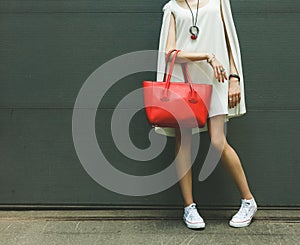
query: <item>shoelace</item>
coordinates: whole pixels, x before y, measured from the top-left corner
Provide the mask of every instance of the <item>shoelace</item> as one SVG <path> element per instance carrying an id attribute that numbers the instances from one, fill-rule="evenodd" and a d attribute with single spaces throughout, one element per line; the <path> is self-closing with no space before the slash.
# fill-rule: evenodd
<path id="1" fill-rule="evenodd" d="M 244 218 L 247 216 L 250 210 L 251 204 L 247 202 L 244 202 L 243 200 L 241 207 L 236 215 L 236 216 Z"/>
<path id="2" fill-rule="evenodd" d="M 199 215 L 196 209 L 196 207 L 197 206 L 193 205 L 189 207 L 187 211 L 187 219 L 194 220 L 195 220 L 199 219 Z"/>

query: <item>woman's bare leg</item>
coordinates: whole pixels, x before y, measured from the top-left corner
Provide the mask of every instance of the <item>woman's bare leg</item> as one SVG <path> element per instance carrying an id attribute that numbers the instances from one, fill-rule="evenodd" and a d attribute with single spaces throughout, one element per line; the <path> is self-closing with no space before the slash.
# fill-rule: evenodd
<path id="1" fill-rule="evenodd" d="M 184 201 L 184 205 L 187 206 L 193 203 L 192 186 L 192 181 L 191 158 L 191 152 L 192 136 L 191 129 L 181 129 L 181 134 L 179 129 L 176 129 L 176 134 L 175 153 L 177 156 L 177 162 L 176 164 L 178 175 L 179 176 L 183 175 L 181 174 L 185 172 L 187 173 L 181 178 L 179 182 L 180 184 L 182 195 Z M 182 144 L 180 148 L 180 145 L 180 144 L 182 140 Z M 185 170 L 189 169 L 187 172 Z"/>
<path id="2" fill-rule="evenodd" d="M 249 199 L 253 198 L 248 185 L 246 177 L 244 172 L 239 158 L 237 154 L 234 150 L 228 143 L 225 136 L 224 129 L 225 115 L 219 115 L 209 119 L 209 124 L 208 122 L 210 137 L 211 137 L 211 141 L 214 147 L 218 150 L 222 152 L 221 156 L 221 160 L 223 164 L 233 179 L 239 190 L 243 199 Z"/>

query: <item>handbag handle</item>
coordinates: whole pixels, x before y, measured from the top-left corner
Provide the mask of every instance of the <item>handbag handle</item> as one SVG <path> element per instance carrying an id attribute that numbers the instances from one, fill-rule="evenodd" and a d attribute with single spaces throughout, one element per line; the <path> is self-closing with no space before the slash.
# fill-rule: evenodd
<path id="1" fill-rule="evenodd" d="M 181 64 L 182 71 L 184 76 L 185 83 L 188 83 L 190 87 L 190 91 L 189 98 L 188 98 L 191 103 L 196 103 L 198 102 L 197 95 L 197 94 L 193 87 L 193 84 L 190 73 L 189 74 L 187 63 L 182 63 L 184 64 Z"/>
<path id="2" fill-rule="evenodd" d="M 174 49 L 170 50 L 166 55 L 165 60 L 165 69 L 164 73 L 163 82 L 167 81 L 166 80 L 167 71 L 168 65 L 169 60 L 172 53 L 176 51 L 176 49 Z"/>
<path id="3" fill-rule="evenodd" d="M 164 75 L 163 82 L 166 82 L 166 85 L 161 98 L 162 101 L 168 101 L 168 90 L 170 86 L 170 82 L 172 75 L 176 59 L 176 58 L 178 54 L 181 50 L 172 49 L 174 50 L 170 50 L 166 56 L 166 62 L 165 71 Z M 188 83 L 190 88 L 190 90 L 188 98 L 189 102 L 194 103 L 198 103 L 197 94 L 192 85 L 192 80 L 190 74 L 188 70 L 187 63 L 182 63 L 181 66 L 184 77 L 185 83 Z M 173 53 L 175 52 L 174 56 L 172 58 L 171 64 L 169 70 L 167 78 L 166 76 L 167 74 L 168 64 L 171 54 Z"/>
<path id="4" fill-rule="evenodd" d="M 162 93 L 162 96 L 160 100 L 165 102 L 168 101 L 169 101 L 168 95 L 168 91 L 170 86 L 170 81 L 172 76 L 173 70 L 175 63 L 175 62 L 177 55 L 180 51 L 181 50 L 172 49 L 174 50 L 170 50 L 166 56 L 166 62 L 164 75 L 163 82 L 167 83 L 166 84 L 164 89 Z M 169 69 L 168 76 L 167 75 L 168 64 L 170 57 L 173 52 L 175 53 L 173 57 L 172 58 L 171 64 Z"/>
<path id="5" fill-rule="evenodd" d="M 165 61 L 166 63 L 164 75 L 163 82 L 170 81 L 172 75 L 175 62 L 177 55 L 181 50 L 178 50 L 174 49 L 172 50 L 171 50 L 167 53 Z M 184 77 L 184 81 L 187 83 L 191 83 L 192 85 L 192 80 L 188 70 L 187 63 L 182 63 L 181 66 Z M 167 73 L 168 65 L 169 60 L 172 53 L 175 52 L 176 50 L 176 52 L 173 58 L 172 59 L 172 64 L 171 64 L 167 80 L 166 77 Z"/>
<path id="6" fill-rule="evenodd" d="M 166 56 L 166 61 L 164 62 L 166 62 L 164 75 L 163 82 L 165 82 L 169 83 L 171 79 L 175 63 L 175 62 L 177 55 L 181 50 L 180 50 L 172 49 L 174 50 L 170 50 Z M 175 53 L 173 57 L 172 56 L 171 64 L 169 70 L 168 75 L 167 77 L 168 63 L 172 53 Z"/>

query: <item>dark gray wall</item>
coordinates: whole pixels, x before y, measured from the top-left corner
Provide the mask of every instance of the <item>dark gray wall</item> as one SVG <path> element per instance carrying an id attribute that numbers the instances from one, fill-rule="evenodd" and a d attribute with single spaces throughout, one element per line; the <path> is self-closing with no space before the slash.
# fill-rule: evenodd
<path id="1" fill-rule="evenodd" d="M 77 94 L 83 83 L 93 71 L 108 60 L 125 53 L 138 50 L 157 49 L 163 1 L 157 4 L 151 1 L 116 1 L 85 1 L 81 0 L 65 1 L 32 1 L 0 0 L 0 151 L 0 204 L 97 205 L 182 205 L 178 184 L 161 194 L 143 197 L 130 197 L 113 193 L 100 186 L 87 175 L 80 163 L 75 152 L 72 139 L 72 110 Z M 265 206 L 300 206 L 298 148 L 300 141 L 298 129 L 300 120 L 299 100 L 300 86 L 298 81 L 300 62 L 299 38 L 300 1 L 255 0 L 251 1 L 231 0 L 232 6 L 241 44 L 246 84 L 248 114 L 241 118 L 232 120 L 228 127 L 228 138 L 241 157 L 251 186 L 259 204 Z M 119 169 L 138 174 L 150 174 L 166 166 L 164 163 L 172 160 L 173 146 L 172 140 L 161 155 L 149 163 L 141 164 L 126 158 L 115 149 L 109 133 L 109 121 L 115 105 L 124 94 L 141 86 L 141 82 L 145 77 L 154 79 L 154 74 L 137 74 L 121 80 L 107 95 L 97 116 L 96 126 L 97 136 L 102 136 L 100 144 L 103 150 Z M 195 196 L 199 204 L 205 206 L 223 206 L 238 205 L 239 197 L 237 190 L 220 165 L 209 179 L 201 183 L 195 181 Z M 135 143 L 141 147 L 147 146 L 147 133 L 149 129 L 143 113 L 139 113 L 135 118 L 132 131 Z M 198 174 L 208 146 L 208 134 L 203 134 L 204 143 L 194 167 L 195 180 Z"/>

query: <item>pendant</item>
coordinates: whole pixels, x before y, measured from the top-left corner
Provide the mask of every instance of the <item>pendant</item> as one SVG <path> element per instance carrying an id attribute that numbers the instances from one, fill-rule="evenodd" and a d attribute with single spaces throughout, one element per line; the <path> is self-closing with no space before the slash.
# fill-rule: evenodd
<path id="1" fill-rule="evenodd" d="M 199 32 L 199 28 L 198 27 L 194 25 L 195 26 L 191 26 L 189 30 L 189 31 L 191 34 L 191 38 L 192 40 L 196 40 L 198 36 Z"/>

